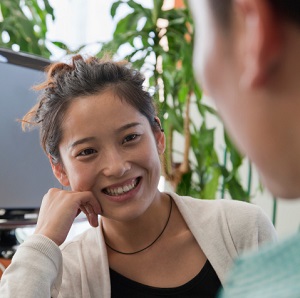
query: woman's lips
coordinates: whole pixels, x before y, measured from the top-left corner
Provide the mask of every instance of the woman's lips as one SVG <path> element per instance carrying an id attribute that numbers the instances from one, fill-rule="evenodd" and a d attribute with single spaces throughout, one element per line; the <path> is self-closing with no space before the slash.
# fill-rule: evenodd
<path id="1" fill-rule="evenodd" d="M 135 189 L 138 185 L 141 179 L 141 177 L 137 177 L 137 178 L 132 179 L 120 185 L 116 185 L 109 187 L 105 188 L 102 190 L 106 195 L 113 196 L 121 196 L 130 192 Z"/>

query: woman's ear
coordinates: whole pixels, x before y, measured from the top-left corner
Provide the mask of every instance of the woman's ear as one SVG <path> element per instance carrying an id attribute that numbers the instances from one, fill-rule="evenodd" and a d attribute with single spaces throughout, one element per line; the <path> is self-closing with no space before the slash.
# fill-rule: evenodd
<path id="1" fill-rule="evenodd" d="M 63 164 L 60 162 L 55 163 L 51 155 L 48 155 L 48 158 L 50 162 L 53 173 L 62 186 L 68 186 L 70 185 L 68 177 L 66 172 L 65 172 Z"/>
<path id="2" fill-rule="evenodd" d="M 156 141 L 158 152 L 160 155 L 164 153 L 165 149 L 165 137 L 164 130 L 162 128 L 160 120 L 158 117 L 155 117 L 154 120 L 158 125 L 160 129 L 154 130 L 154 134 Z"/>

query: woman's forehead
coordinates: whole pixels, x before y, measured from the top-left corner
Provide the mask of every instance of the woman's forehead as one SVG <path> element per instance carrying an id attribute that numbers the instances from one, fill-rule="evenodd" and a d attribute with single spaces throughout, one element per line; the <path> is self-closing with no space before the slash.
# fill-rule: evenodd
<path id="1" fill-rule="evenodd" d="M 78 123 L 84 126 L 91 126 L 96 125 L 100 128 L 104 126 L 107 128 L 108 126 L 115 127 L 123 125 L 128 122 L 134 122 L 140 121 L 145 117 L 136 109 L 131 105 L 125 101 L 119 98 L 113 94 L 99 94 L 77 99 L 78 100 L 73 101 L 69 107 L 64 118 L 63 125 L 63 129 L 68 129 L 72 127 L 77 127 Z"/>

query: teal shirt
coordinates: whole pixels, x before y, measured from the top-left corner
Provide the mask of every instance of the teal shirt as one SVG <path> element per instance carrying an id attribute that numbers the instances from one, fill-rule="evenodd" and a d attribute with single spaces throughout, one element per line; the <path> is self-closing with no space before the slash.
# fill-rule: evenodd
<path id="1" fill-rule="evenodd" d="M 234 267 L 224 288 L 218 298 L 294 298 L 300 298 L 300 232 L 294 236 L 274 246 L 267 246 L 263 248 L 257 253 L 245 256 L 237 260 Z"/>

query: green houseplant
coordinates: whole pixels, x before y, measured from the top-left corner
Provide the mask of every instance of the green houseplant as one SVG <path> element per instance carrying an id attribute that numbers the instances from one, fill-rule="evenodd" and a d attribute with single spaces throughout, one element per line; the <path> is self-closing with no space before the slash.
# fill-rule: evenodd
<path id="1" fill-rule="evenodd" d="M 164 162 L 163 175 L 178 193 L 206 199 L 215 199 L 219 191 L 222 197 L 227 191 L 233 199 L 249 201 L 250 197 L 251 171 L 249 171 L 249 182 L 245 189 L 240 181 L 239 172 L 243 159 L 224 132 L 224 158 L 217 155 L 215 136 L 215 127 L 209 128 L 207 117 L 212 114 L 219 121 L 215 110 L 204 102 L 201 90 L 195 80 L 192 66 L 193 46 L 193 23 L 188 7 L 178 9 L 174 8 L 166 10 L 163 8 L 164 0 L 153 0 L 153 8 L 146 8 L 132 0 L 123 0 L 114 2 L 111 8 L 111 16 L 115 18 L 120 7 L 125 5 L 131 8 L 131 12 L 118 21 L 111 41 L 104 45 L 99 56 L 106 52 L 117 53 L 126 45 L 130 53 L 124 57 L 131 62 L 133 66 L 149 74 L 149 85 L 157 104 L 166 134 L 167 146 Z M 179 149 L 181 157 L 179 161 L 174 161 L 174 155 L 178 149 L 174 144 L 174 137 L 179 135 L 183 141 Z M 197 115 L 195 120 L 191 115 L 191 108 L 193 113 Z"/>
<path id="2" fill-rule="evenodd" d="M 45 58 L 49 58 L 51 54 L 46 44 L 46 40 L 47 26 L 46 21 L 47 15 L 54 19 L 53 9 L 52 8 L 47 0 L 40 1 L 36 0 L 32 0 L 30 1 L 26 0 L 22 2 L 14 0 L 2 0 L 0 4 L 0 17 L 2 20 L 0 23 L 0 47 L 11 49 L 17 47 L 20 51 L 35 54 Z"/>
<path id="3" fill-rule="evenodd" d="M 48 26 L 47 19 L 54 21 L 55 19 L 54 11 L 48 0 L 1 0 L 0 5 L 0 47 L 15 50 L 40 56 L 49 59 L 52 53 L 50 49 L 54 47 L 64 50 L 66 54 L 73 54 L 74 52 L 69 49 L 67 45 L 59 41 L 52 41 L 47 38 Z"/>
<path id="4" fill-rule="evenodd" d="M 134 66 L 149 74 L 149 85 L 157 104 L 166 134 L 167 142 L 167 149 L 164 158 L 164 167 L 163 174 L 167 180 L 179 194 L 185 194 L 200 198 L 215 199 L 219 193 L 222 198 L 227 191 L 232 198 L 249 201 L 250 197 L 251 171 L 248 186 L 243 187 L 238 174 L 244 158 L 239 154 L 225 134 L 223 145 L 224 157 L 217 154 L 215 138 L 215 127 L 209 127 L 207 117 L 212 115 L 219 121 L 215 110 L 204 102 L 201 90 L 195 80 L 192 67 L 193 45 L 193 23 L 188 8 L 163 10 L 163 0 L 153 0 L 153 9 L 146 8 L 132 0 L 128 1 L 115 1 L 111 8 L 111 16 L 115 17 L 120 6 L 125 5 L 131 8 L 131 12 L 117 23 L 112 41 L 104 45 L 98 55 L 100 56 L 107 51 L 115 54 L 125 45 L 129 46 L 131 51 L 126 57 Z M 47 17 L 54 19 L 54 11 L 47 0 L 2 0 L 0 7 L 2 21 L 0 25 L 1 33 L 5 32 L 8 39 L 4 41 L 2 33 L 0 40 L 0 47 L 11 48 L 17 44 L 20 51 L 26 52 L 49 58 L 51 54 L 48 45 L 51 44 L 65 49 L 68 54 L 72 52 L 61 42 L 52 42 L 47 39 Z M 174 145 L 175 136 L 181 137 L 182 143 L 181 149 Z M 191 116 L 191 112 L 196 115 L 196 119 Z"/>

